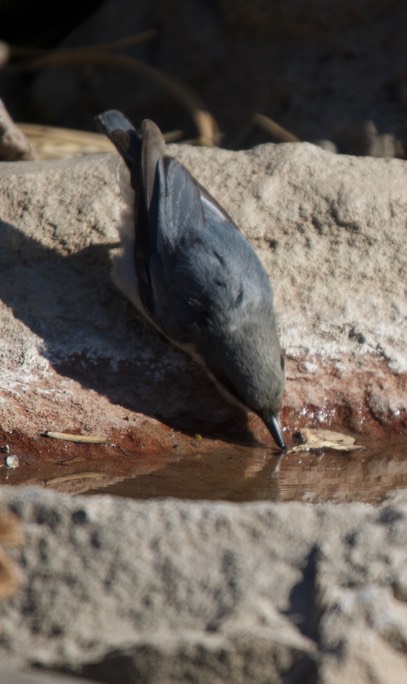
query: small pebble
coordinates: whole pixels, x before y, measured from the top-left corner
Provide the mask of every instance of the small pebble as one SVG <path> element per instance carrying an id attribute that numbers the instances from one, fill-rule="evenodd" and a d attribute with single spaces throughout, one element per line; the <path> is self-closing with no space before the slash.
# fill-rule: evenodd
<path id="1" fill-rule="evenodd" d="M 5 459 L 5 464 L 7 468 L 12 469 L 19 467 L 19 460 L 18 456 L 14 455 L 7 455 Z"/>
<path id="2" fill-rule="evenodd" d="M 311 374 L 315 374 L 318 370 L 318 364 L 308 361 L 304 361 L 306 362 L 302 362 L 299 366 L 300 371 Z"/>

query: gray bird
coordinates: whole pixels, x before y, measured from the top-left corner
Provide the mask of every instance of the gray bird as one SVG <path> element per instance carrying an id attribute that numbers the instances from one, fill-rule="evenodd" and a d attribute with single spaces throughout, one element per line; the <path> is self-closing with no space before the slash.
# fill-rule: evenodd
<path id="1" fill-rule="evenodd" d="M 149 322 L 171 342 L 199 361 L 221 392 L 231 401 L 252 410 L 262 418 L 280 449 L 286 449 L 278 417 L 285 383 L 284 360 L 277 334 L 271 285 L 266 272 L 254 251 L 231 219 L 215 200 L 176 159 L 166 154 L 165 142 L 159 129 L 151 120 L 144 120 L 139 133 L 121 112 L 111 110 L 96 116 L 96 122 L 117 148 L 130 173 L 130 184 L 125 188 L 130 210 L 121 231 L 122 251 L 115 264 L 113 277 L 117 285 Z"/>

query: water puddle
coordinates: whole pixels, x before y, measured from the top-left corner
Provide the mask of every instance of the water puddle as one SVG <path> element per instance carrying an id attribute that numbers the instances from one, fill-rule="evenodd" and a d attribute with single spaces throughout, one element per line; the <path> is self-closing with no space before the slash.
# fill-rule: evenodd
<path id="1" fill-rule="evenodd" d="M 259 447 L 236 447 L 231 451 L 216 450 L 169 462 L 145 474 L 106 487 L 94 489 L 91 494 L 106 493 L 136 499 L 167 497 L 245 502 L 259 500 L 277 501 L 330 502 L 347 502 L 354 501 L 376 503 L 381 501 L 393 490 L 407 488 L 407 442 L 395 440 L 384 445 L 366 447 L 364 451 L 344 452 L 327 451 L 298 453 L 279 456 L 270 450 Z"/>
<path id="2" fill-rule="evenodd" d="M 72 494 L 108 494 L 135 499 L 167 497 L 201 500 L 244 502 L 262 500 L 274 501 L 331 502 L 349 502 L 353 501 L 379 503 L 393 490 L 407 488 L 407 436 L 366 440 L 357 435 L 357 441 L 364 449 L 352 451 L 340 451 L 330 448 L 290 452 L 281 456 L 274 448 L 258 445 L 238 445 L 214 439 L 201 439 L 169 431 L 163 439 L 143 443 L 135 431 L 117 433 L 115 440 L 105 444 L 78 444 L 42 438 L 27 440 L 14 434 L 9 439 L 9 450 L 0 464 L 0 483 L 11 485 L 34 485 Z"/>

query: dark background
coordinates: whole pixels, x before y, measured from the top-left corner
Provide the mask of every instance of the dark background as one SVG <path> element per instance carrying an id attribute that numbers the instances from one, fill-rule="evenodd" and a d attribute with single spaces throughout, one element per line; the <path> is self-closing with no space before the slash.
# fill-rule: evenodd
<path id="1" fill-rule="evenodd" d="M 197 138 L 194 110 L 202 108 L 210 112 L 220 130 L 219 145 L 233 149 L 247 148 L 262 142 L 283 142 L 285 135 L 264 130 L 253 118 L 256 113 L 266 115 L 303 141 L 315 142 L 340 153 L 406 158 L 407 144 L 407 5 L 404 0 L 195 0 L 86 0 L 57 3 L 41 0 L 0 0 L 0 39 L 11 45 L 11 58 L 0 72 L 0 95 L 15 120 L 94 130 L 93 115 L 106 108 L 120 108 L 136 123 L 146 116 L 154 119 L 164 131 L 181 130 L 183 140 Z M 120 55 L 131 59 L 133 66 L 119 59 Z M 131 41 L 122 45 L 123 38 Z"/>

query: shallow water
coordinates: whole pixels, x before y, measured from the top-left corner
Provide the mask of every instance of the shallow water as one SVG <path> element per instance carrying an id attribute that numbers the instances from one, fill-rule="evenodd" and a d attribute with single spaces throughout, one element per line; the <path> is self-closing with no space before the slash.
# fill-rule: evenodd
<path id="1" fill-rule="evenodd" d="M 0 483 L 11 485 L 34 485 L 74 494 L 110 494 L 137 499 L 169 497 L 243 502 L 261 500 L 276 501 L 337 502 L 354 501 L 378 503 L 394 490 L 407 488 L 407 436 L 366 440 L 359 435 L 356 440 L 363 450 L 342 452 L 329 449 L 280 454 L 276 449 L 256 443 L 241 445 L 214 439 L 194 437 L 168 430 L 163 441 L 143 443 L 135 430 L 119 431 L 110 442 L 97 445 L 72 443 L 40 437 L 32 439 L 11 432 L 7 437 L 7 454 L 17 456 L 18 465 L 15 469 L 7 468 L 6 461 L 9 457 L 3 451 L 3 463 L 0 459 Z"/>
<path id="2" fill-rule="evenodd" d="M 146 499 L 160 497 L 173 497 L 191 499 L 223 500 L 241 502 L 260 500 L 278 501 L 333 502 L 355 501 L 377 503 L 381 501 L 393 490 L 407 488 L 407 443 L 406 438 L 366 445 L 364 451 L 340 452 L 329 450 L 314 452 L 304 452 L 280 456 L 268 448 L 237 446 L 226 451 L 221 449 L 208 452 L 198 450 L 195 454 L 172 459 L 161 465 L 157 462 L 151 471 L 133 478 L 129 478 L 115 484 L 92 490 L 92 494 L 107 493 L 134 499 Z"/>

